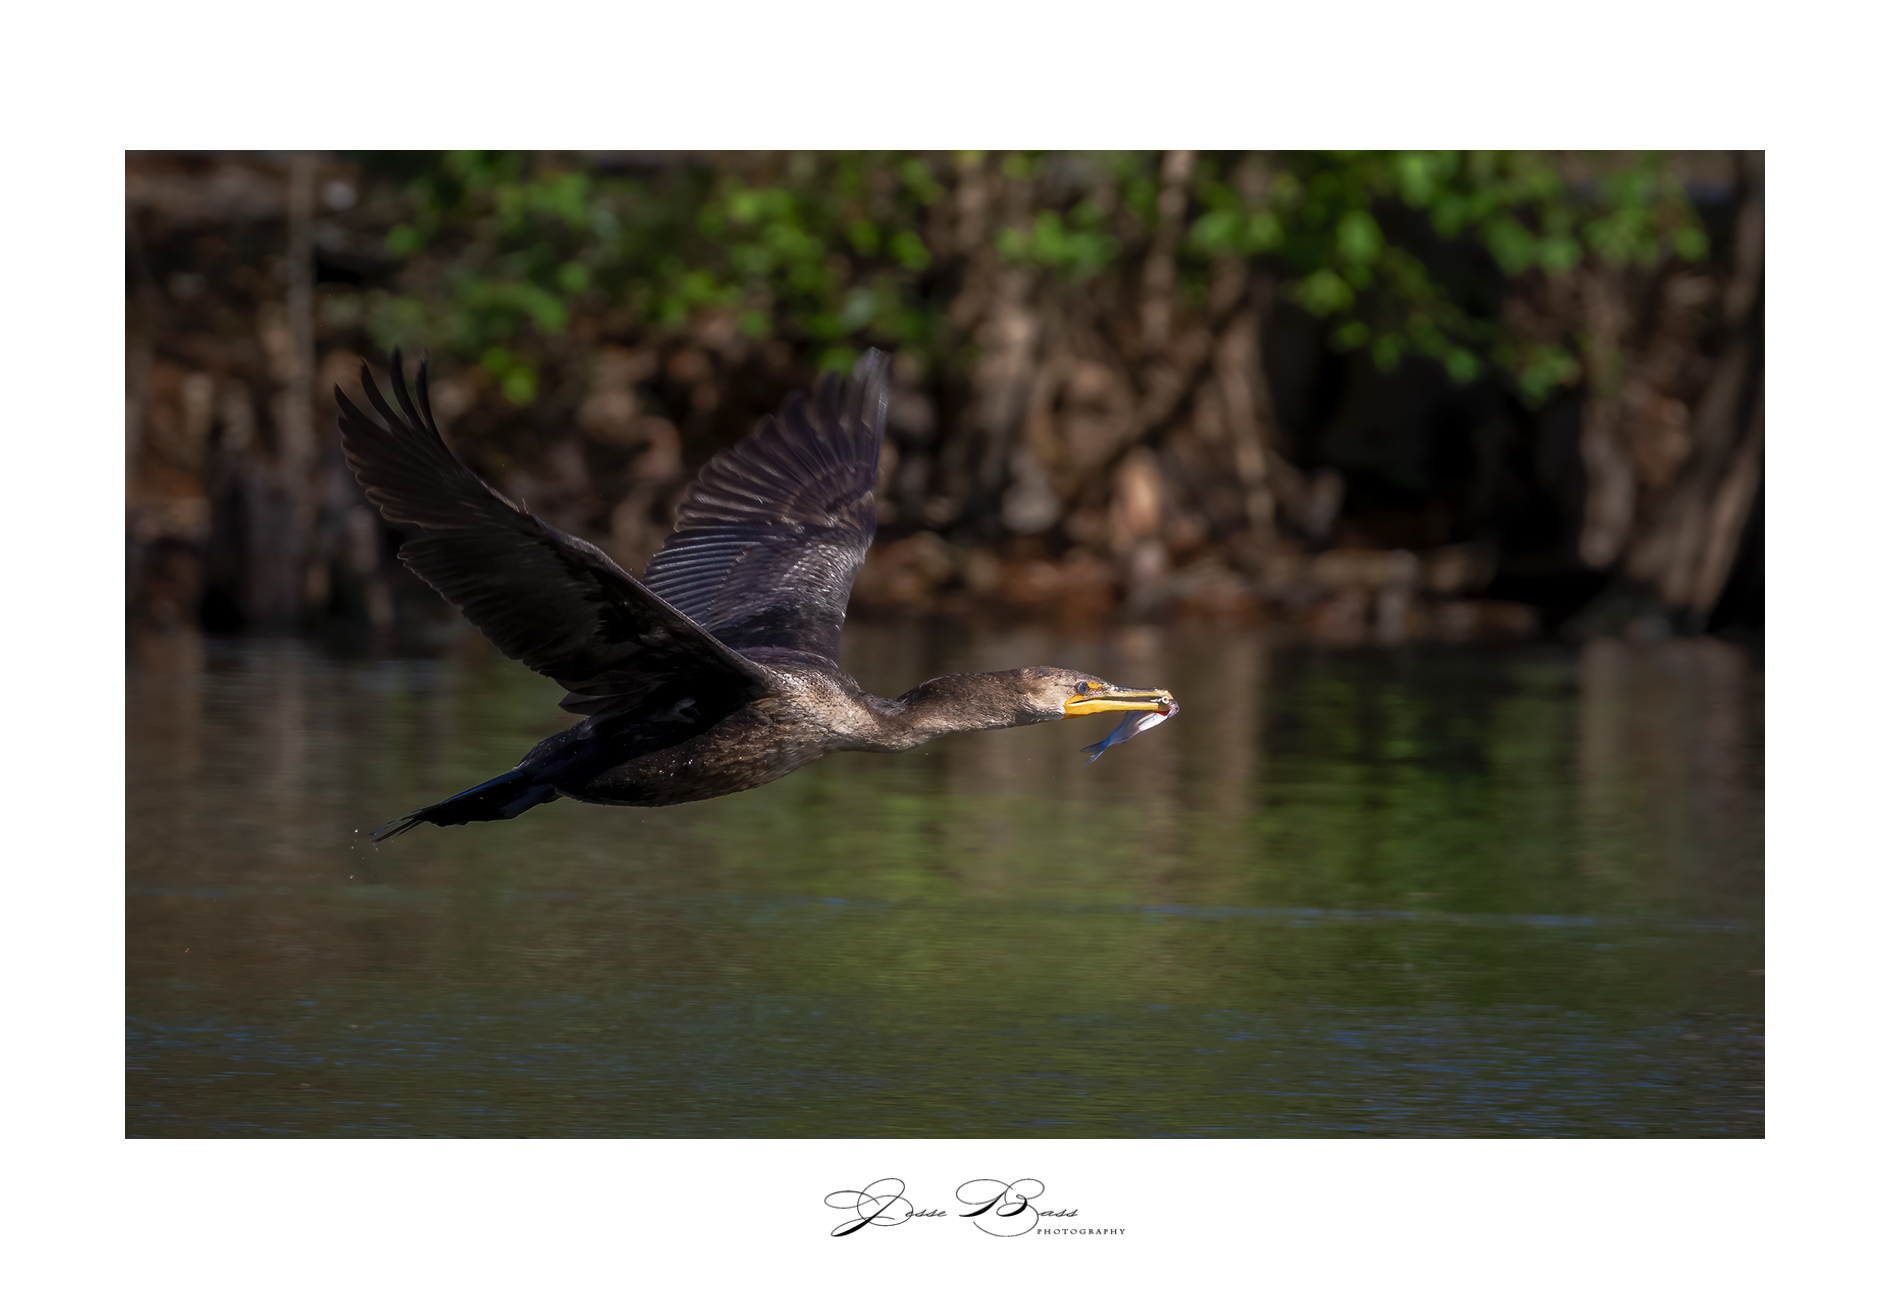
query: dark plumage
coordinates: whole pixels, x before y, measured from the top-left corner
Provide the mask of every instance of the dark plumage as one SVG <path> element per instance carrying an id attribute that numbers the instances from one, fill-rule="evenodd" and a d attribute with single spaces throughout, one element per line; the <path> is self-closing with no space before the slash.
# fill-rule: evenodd
<path id="1" fill-rule="evenodd" d="M 835 661 L 850 588 L 875 532 L 874 485 L 886 412 L 886 358 L 875 350 L 860 358 L 847 382 L 826 378 L 811 405 L 796 393 L 743 440 L 705 465 L 679 510 L 676 528 L 639 582 L 592 545 L 548 526 L 480 481 L 447 449 L 430 415 L 424 361 L 410 396 L 396 350 L 391 408 L 363 364 L 362 389 L 379 421 L 364 414 L 337 389 L 343 446 L 358 481 L 389 522 L 418 530 L 400 548 L 403 562 L 453 603 L 508 656 L 558 681 L 569 692 L 560 705 L 585 719 L 534 747 L 512 771 L 384 826 L 375 837 L 392 837 L 425 821 L 441 825 L 510 818 L 559 795 L 600 804 L 663 806 L 755 788 L 833 750 L 896 752 L 949 732 L 1013 726 L 1099 712 L 1173 712 L 1175 701 L 1165 690 L 1126 690 L 1083 673 L 1044 667 L 932 679 L 893 701 L 867 694 Z"/>

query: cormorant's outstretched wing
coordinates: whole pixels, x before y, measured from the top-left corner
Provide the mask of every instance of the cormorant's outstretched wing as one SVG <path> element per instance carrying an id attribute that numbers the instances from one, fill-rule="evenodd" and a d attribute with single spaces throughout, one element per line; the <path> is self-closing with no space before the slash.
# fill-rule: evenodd
<path id="1" fill-rule="evenodd" d="M 388 406 L 363 363 L 362 390 L 385 425 L 366 417 L 336 388 L 343 445 L 349 463 L 367 495 L 389 521 L 421 530 L 401 545 L 401 561 L 453 603 L 508 656 L 556 680 L 570 692 L 561 707 L 589 714 L 621 713 L 698 698 L 698 719 L 711 707 L 728 709 L 771 691 L 768 675 L 632 578 L 596 547 L 543 523 L 490 488 L 455 458 L 440 437 L 429 407 L 424 361 L 418 372 L 417 403 L 408 395 L 398 350 L 393 354 L 396 412 Z"/>
<path id="2" fill-rule="evenodd" d="M 871 349 L 856 363 L 844 386 L 832 375 L 822 383 L 811 407 L 797 392 L 741 442 L 709 461 L 679 508 L 677 527 L 648 566 L 643 579 L 650 588 L 734 648 L 777 647 L 835 659 L 850 588 L 875 532 L 874 484 L 887 409 L 886 356 Z"/>

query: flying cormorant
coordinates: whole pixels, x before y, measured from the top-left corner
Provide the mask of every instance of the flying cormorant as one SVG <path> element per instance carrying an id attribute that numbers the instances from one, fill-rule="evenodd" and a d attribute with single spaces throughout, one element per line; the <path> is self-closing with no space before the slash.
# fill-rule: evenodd
<path id="1" fill-rule="evenodd" d="M 592 803 L 655 807 L 714 797 L 764 785 L 831 751 L 897 752 L 952 732 L 1009 727 L 1104 712 L 1132 714 L 1097 749 L 1121 741 L 1178 709 L 1167 690 L 1122 688 L 1085 673 L 1047 666 L 934 678 L 890 701 L 867 693 L 835 661 L 850 588 L 875 532 L 874 484 L 887 410 L 886 356 L 868 350 L 843 384 L 830 374 L 810 404 L 796 392 L 741 442 L 710 460 L 690 487 L 672 532 L 639 581 L 595 546 L 549 526 L 487 486 L 449 452 L 430 413 L 424 361 L 411 395 L 395 350 L 391 383 L 400 410 L 388 406 L 364 362 L 361 386 L 379 424 L 336 390 L 345 456 L 366 494 L 390 523 L 416 530 L 400 547 L 400 560 L 455 605 L 506 655 L 557 681 L 569 692 L 560 705 L 585 719 L 536 745 L 510 772 L 377 829 L 377 840 L 416 827 L 510 818 L 560 796 Z"/>

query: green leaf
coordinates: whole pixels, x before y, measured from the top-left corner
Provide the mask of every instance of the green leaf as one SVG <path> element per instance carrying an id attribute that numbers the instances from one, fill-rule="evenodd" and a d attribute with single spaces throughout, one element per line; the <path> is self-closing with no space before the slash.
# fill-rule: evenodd
<path id="1" fill-rule="evenodd" d="M 745 189 L 736 189 L 728 196 L 727 207 L 729 218 L 740 224 L 753 224 L 761 214 L 761 194 L 753 190 Z"/>
<path id="2" fill-rule="evenodd" d="M 829 347 L 822 352 L 817 364 L 817 370 L 822 373 L 831 372 L 843 372 L 849 371 L 858 356 L 858 351 L 849 345 L 838 344 Z"/>
<path id="3" fill-rule="evenodd" d="M 1246 231 L 1246 250 L 1250 255 L 1276 250 L 1284 242 L 1284 234 L 1280 219 L 1270 210 L 1263 210 L 1250 217 Z"/>
<path id="4" fill-rule="evenodd" d="M 532 284 L 522 284 L 516 293 L 520 303 L 540 329 L 548 334 L 560 334 L 568 327 L 569 313 L 562 301 Z"/>
<path id="5" fill-rule="evenodd" d="M 929 266 L 931 258 L 923 242 L 918 235 L 908 230 L 902 230 L 892 237 L 889 249 L 894 260 L 904 268 L 917 272 L 923 271 Z"/>
<path id="6" fill-rule="evenodd" d="M 1239 212 L 1232 210 L 1218 210 L 1208 212 L 1196 220 L 1189 232 L 1189 243 L 1196 249 L 1209 257 L 1233 253 L 1238 250 L 1243 221 Z"/>
<path id="7" fill-rule="evenodd" d="M 386 246 L 389 254 L 402 258 L 410 255 L 421 246 L 423 239 L 419 231 L 410 224 L 402 223 L 389 230 L 386 239 Z"/>
<path id="8" fill-rule="evenodd" d="M 1368 266 L 1377 259 L 1384 246 L 1383 235 L 1377 223 L 1369 213 L 1363 210 L 1349 210 L 1341 217 L 1335 231 L 1335 248 L 1340 258 L 1353 265 Z"/>
<path id="9" fill-rule="evenodd" d="M 1429 205 L 1437 193 L 1441 185 L 1455 168 L 1455 154 L 1448 152 L 1404 152 L 1394 155 L 1393 166 L 1401 198 L 1407 206 L 1421 209 Z"/>
<path id="10" fill-rule="evenodd" d="M 1574 237 L 1562 234 L 1545 237 L 1539 245 L 1539 257 L 1543 269 L 1551 275 L 1558 275 L 1566 272 L 1579 264 L 1582 254 L 1581 244 Z"/>
<path id="11" fill-rule="evenodd" d="M 500 390 L 504 397 L 515 406 L 527 406 L 535 400 L 537 391 L 537 373 L 528 366 L 517 366 L 508 371 L 500 382 Z"/>
<path id="12" fill-rule="evenodd" d="M 1300 303 L 1310 312 L 1318 316 L 1330 315 L 1350 307 L 1354 299 L 1353 290 L 1339 275 L 1329 268 L 1320 268 L 1309 275 L 1298 284 L 1297 293 Z"/>
<path id="13" fill-rule="evenodd" d="M 1485 230 L 1486 243 L 1499 268 L 1506 276 L 1515 277 L 1533 267 L 1539 258 L 1535 236 L 1515 218 L 1505 215 L 1492 220 Z"/>
<path id="14" fill-rule="evenodd" d="M 858 253 L 869 256 L 877 252 L 880 244 L 880 232 L 877 225 L 867 219 L 856 219 L 847 226 L 846 233 L 848 239 Z"/>
<path id="15" fill-rule="evenodd" d="M 1404 338 L 1394 333 L 1387 333 L 1379 336 L 1372 341 L 1371 352 L 1375 365 L 1382 371 L 1392 371 L 1400 364 L 1405 348 Z"/>
<path id="16" fill-rule="evenodd" d="M 920 206 L 929 205 L 940 197 L 944 191 L 934 176 L 931 167 L 922 158 L 912 158 L 900 165 L 898 174 Z"/>
<path id="17" fill-rule="evenodd" d="M 1370 328 L 1362 320 L 1354 319 L 1346 322 L 1335 329 L 1332 338 L 1333 346 L 1343 352 L 1359 348 L 1366 344 L 1371 337 Z"/>

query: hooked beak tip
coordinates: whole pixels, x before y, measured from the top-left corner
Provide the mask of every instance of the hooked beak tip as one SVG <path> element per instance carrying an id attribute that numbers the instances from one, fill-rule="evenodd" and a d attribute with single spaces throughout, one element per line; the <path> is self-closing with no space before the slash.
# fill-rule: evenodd
<path id="1" fill-rule="evenodd" d="M 1107 690 L 1084 695 L 1075 695 L 1063 701 L 1063 715 L 1065 719 L 1108 712 L 1160 712 L 1176 706 L 1173 696 L 1165 690 Z"/>

